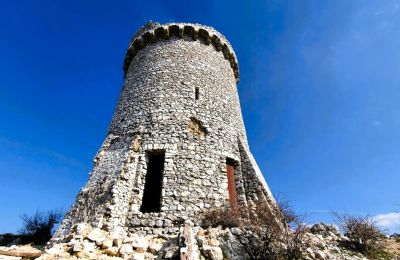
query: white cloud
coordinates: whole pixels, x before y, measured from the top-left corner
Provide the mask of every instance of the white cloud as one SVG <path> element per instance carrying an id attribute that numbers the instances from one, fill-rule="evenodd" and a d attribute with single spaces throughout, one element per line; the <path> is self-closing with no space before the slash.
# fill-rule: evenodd
<path id="1" fill-rule="evenodd" d="M 386 230 L 388 234 L 399 233 L 400 233 L 400 213 L 396 213 L 392 212 L 394 213 L 381 214 L 374 216 L 373 219 L 379 227 L 380 227 Z"/>

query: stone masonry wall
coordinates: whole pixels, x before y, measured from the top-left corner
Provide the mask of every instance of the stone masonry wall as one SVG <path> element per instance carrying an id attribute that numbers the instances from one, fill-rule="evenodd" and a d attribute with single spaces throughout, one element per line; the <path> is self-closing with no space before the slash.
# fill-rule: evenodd
<path id="1" fill-rule="evenodd" d="M 201 224 L 201 213 L 208 209 L 224 206 L 228 199 L 228 191 L 226 163 L 227 159 L 235 162 L 235 176 L 238 201 L 244 204 L 262 198 L 268 203 L 274 203 L 273 198 L 249 150 L 241 111 L 236 83 L 239 75 L 236 57 L 230 45 L 223 36 L 210 27 L 187 24 L 150 24 L 139 31 L 132 40 L 125 61 L 125 81 L 107 137 L 95 158 L 95 163 L 88 182 L 78 195 L 76 202 L 66 216 L 54 238 L 61 239 L 72 232 L 73 226 L 81 222 L 88 223 L 94 227 L 103 229 L 117 236 L 124 236 L 136 233 L 146 234 L 177 233 L 179 229 L 178 220 L 182 218 L 197 226 Z M 165 159 L 162 184 L 161 212 L 143 213 L 139 211 L 142 202 L 149 152 L 165 152 Z"/>

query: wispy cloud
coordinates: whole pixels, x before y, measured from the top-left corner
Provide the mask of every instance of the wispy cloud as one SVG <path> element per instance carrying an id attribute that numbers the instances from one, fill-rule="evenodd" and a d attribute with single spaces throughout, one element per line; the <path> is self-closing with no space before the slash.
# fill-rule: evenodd
<path id="1" fill-rule="evenodd" d="M 400 213 L 396 213 L 392 212 L 393 213 L 379 214 L 373 217 L 373 219 L 379 227 L 380 227 L 384 229 L 390 234 L 396 233 L 400 233 Z"/>
<path id="2" fill-rule="evenodd" d="M 68 156 L 62 153 L 57 152 L 52 150 L 47 147 L 43 146 L 37 146 L 12 139 L 4 136 L 0 133 L 0 147 L 9 151 L 12 149 L 18 151 L 18 155 L 20 156 L 24 154 L 23 152 L 27 153 L 31 156 L 33 155 L 37 155 L 41 157 L 46 157 L 52 160 L 57 161 L 67 166 L 77 168 L 83 169 L 87 170 L 87 165 L 76 159 Z"/>

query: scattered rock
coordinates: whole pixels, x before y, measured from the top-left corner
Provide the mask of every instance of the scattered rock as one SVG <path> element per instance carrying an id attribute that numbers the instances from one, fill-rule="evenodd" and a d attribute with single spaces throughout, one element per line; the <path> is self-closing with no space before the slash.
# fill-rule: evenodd
<path id="1" fill-rule="evenodd" d="M 137 252 L 144 253 L 147 249 L 149 245 L 149 243 L 147 239 L 143 237 L 135 237 L 132 242 L 132 246 L 134 247 Z"/>
<path id="2" fill-rule="evenodd" d="M 87 238 L 92 241 L 99 245 L 106 239 L 106 237 L 104 233 L 101 229 L 97 228 L 95 228 L 88 233 Z"/>
<path id="3" fill-rule="evenodd" d="M 103 251 L 108 255 L 113 256 L 117 256 L 118 254 L 118 248 L 114 246 L 109 248 L 108 248 Z"/>
<path id="4" fill-rule="evenodd" d="M 130 259 L 135 260 L 144 260 L 145 258 L 145 254 L 143 253 L 137 253 L 135 252 Z"/>
<path id="5" fill-rule="evenodd" d="M 314 225 L 310 228 L 310 232 L 314 234 L 319 234 L 325 237 L 334 235 L 337 236 L 340 234 L 338 229 L 336 226 L 323 223 L 319 223 Z"/>
<path id="6" fill-rule="evenodd" d="M 223 251 L 223 254 L 227 256 L 228 259 L 250 259 L 250 258 L 246 253 L 245 247 L 241 243 L 238 237 L 234 235 L 230 232 L 226 232 L 220 239 L 221 239 L 221 247 Z"/>
<path id="7" fill-rule="evenodd" d="M 196 238 L 197 238 L 197 242 L 199 246 L 202 246 L 205 240 L 206 240 L 206 236 L 204 235 L 197 235 Z"/>
<path id="8" fill-rule="evenodd" d="M 148 247 L 149 251 L 154 254 L 157 254 L 161 249 L 165 241 L 166 240 L 159 239 L 155 239 L 151 241 Z"/>
<path id="9" fill-rule="evenodd" d="M 36 258 L 41 256 L 42 254 L 43 253 L 39 250 L 29 245 L 19 246 L 14 246 L 16 245 L 9 247 L 0 247 L 0 255 L 11 256 L 15 257 L 32 258 Z"/>
<path id="10" fill-rule="evenodd" d="M 74 242 L 72 246 L 72 251 L 75 252 L 79 252 L 83 250 L 83 243 L 78 241 L 76 242 Z"/>
<path id="11" fill-rule="evenodd" d="M 316 259 L 324 260 L 327 259 L 327 258 L 324 252 L 320 251 L 316 251 L 315 254 Z"/>
<path id="12" fill-rule="evenodd" d="M 65 253 L 65 250 L 63 246 L 59 244 L 55 244 L 54 246 L 48 249 L 45 249 L 45 253 L 52 255 L 61 255 Z"/>
<path id="13" fill-rule="evenodd" d="M 395 233 L 389 236 L 391 237 L 389 238 L 394 239 L 400 239 L 400 234 L 399 233 Z"/>
<path id="14" fill-rule="evenodd" d="M 91 226 L 89 224 L 85 223 L 80 223 L 76 225 L 76 235 L 81 235 L 79 236 L 87 237 L 88 235 L 91 230 Z"/>
<path id="15" fill-rule="evenodd" d="M 217 247 L 221 244 L 220 243 L 217 239 L 213 238 L 212 237 L 209 241 L 208 239 L 208 245 L 212 246 L 213 247 Z"/>
<path id="16" fill-rule="evenodd" d="M 163 259 L 172 259 L 179 258 L 180 251 L 177 237 L 172 236 L 156 235 L 141 236 L 138 234 L 132 237 L 124 237 L 124 239 L 113 239 L 110 234 L 98 229 L 93 229 L 88 226 L 80 225 L 80 235 L 73 235 L 69 242 L 60 242 L 45 250 L 44 254 L 39 250 L 29 246 L 0 247 L 0 259 L 32 259 L 39 256 L 38 260 L 74 259 L 78 258 L 91 259 L 121 259 L 148 260 L 163 257 Z M 186 224 L 184 229 L 190 229 L 193 235 L 192 251 L 193 259 L 204 257 L 211 260 L 234 259 L 251 259 L 251 252 L 247 251 L 249 247 L 253 243 L 251 233 L 240 228 L 209 228 L 205 230 L 199 227 L 193 228 Z M 343 249 L 340 244 L 349 239 L 337 233 L 334 226 L 320 223 L 310 228 L 304 235 L 301 244 L 302 259 L 309 260 L 337 260 L 341 259 L 348 260 L 359 260 L 366 259 L 361 254 Z M 394 239 L 387 239 L 392 245 L 395 251 L 400 246 Z"/>
<path id="17" fill-rule="evenodd" d="M 120 248 L 122 244 L 122 240 L 120 239 L 113 239 L 113 246 L 117 246 L 115 247 Z"/>
<path id="18" fill-rule="evenodd" d="M 170 246 L 172 247 L 168 247 L 165 251 L 164 258 L 167 259 L 175 258 L 175 257 L 179 256 L 179 247 L 177 246 Z"/>
<path id="19" fill-rule="evenodd" d="M 76 254 L 76 255 L 78 258 L 89 259 L 97 259 L 97 255 L 93 253 L 84 251 L 81 251 Z"/>
<path id="20" fill-rule="evenodd" d="M 83 250 L 81 251 L 90 252 L 94 252 L 95 250 L 95 244 L 88 241 L 84 241 L 83 244 Z"/>
<path id="21" fill-rule="evenodd" d="M 129 255 L 133 254 L 134 250 L 133 251 L 132 245 L 128 244 L 124 244 L 120 247 L 119 252 L 122 255 Z"/>
<path id="22" fill-rule="evenodd" d="M 21 257 L 11 256 L 1 255 L 0 256 L 0 260 L 19 260 L 23 258 Z"/>
<path id="23" fill-rule="evenodd" d="M 222 251 L 220 247 L 204 246 L 203 245 L 202 251 L 205 256 L 212 260 L 222 260 L 223 258 L 223 256 Z"/>
<path id="24" fill-rule="evenodd" d="M 113 245 L 113 241 L 110 239 L 105 239 L 104 241 L 103 239 L 101 246 L 103 249 L 107 249 L 112 247 Z"/>
<path id="25" fill-rule="evenodd" d="M 241 229 L 234 227 L 233 229 L 232 227 L 230 231 L 233 232 L 231 233 L 237 236 L 241 236 L 243 233 Z"/>

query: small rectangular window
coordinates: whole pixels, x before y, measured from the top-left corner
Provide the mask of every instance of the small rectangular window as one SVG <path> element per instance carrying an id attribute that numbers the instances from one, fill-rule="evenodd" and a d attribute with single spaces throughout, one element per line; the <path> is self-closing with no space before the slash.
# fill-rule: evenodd
<path id="1" fill-rule="evenodd" d="M 145 184 L 141 207 L 140 211 L 144 213 L 149 212 L 160 212 L 161 204 L 163 171 L 164 171 L 165 151 L 155 151 L 153 152 L 148 152 L 147 157 L 148 155 L 148 162 L 146 175 L 145 180 Z"/>
<path id="2" fill-rule="evenodd" d="M 199 91 L 199 87 L 195 87 L 195 100 L 199 100 L 199 93 L 200 95 Z"/>

